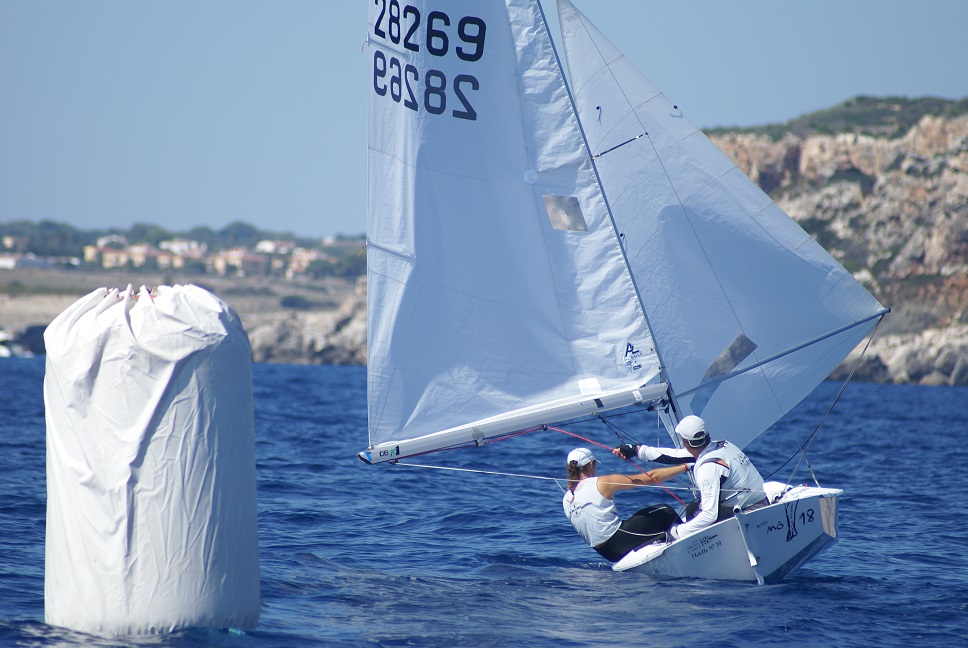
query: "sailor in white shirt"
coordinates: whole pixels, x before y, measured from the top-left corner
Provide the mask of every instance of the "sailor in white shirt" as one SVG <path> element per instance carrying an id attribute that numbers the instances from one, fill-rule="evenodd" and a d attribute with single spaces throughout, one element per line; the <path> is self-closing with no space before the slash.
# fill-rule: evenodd
<path id="1" fill-rule="evenodd" d="M 639 511 L 625 521 L 620 520 L 613 498 L 616 491 L 656 484 L 684 472 L 687 467 L 683 465 L 658 469 L 637 475 L 612 474 L 596 476 L 596 460 L 588 448 L 577 448 L 569 453 L 567 461 L 568 487 L 563 498 L 563 506 L 565 514 L 584 541 L 606 559 L 614 562 L 641 545 L 657 540 L 664 540 L 667 529 L 680 519 L 674 510 L 665 504 L 651 506 Z"/>
<path id="2" fill-rule="evenodd" d="M 707 527 L 718 521 L 732 516 L 734 507 L 739 506 L 741 510 L 751 510 L 767 504 L 763 488 L 763 479 L 746 455 L 738 448 L 727 441 L 710 439 L 705 423 L 700 417 L 691 415 L 683 418 L 676 427 L 676 432 L 683 441 L 683 449 L 670 449 L 645 446 L 624 445 L 614 449 L 613 453 L 626 459 L 635 456 L 642 460 L 670 464 L 685 462 L 695 462 L 694 471 L 695 479 L 700 491 L 699 512 L 685 523 L 674 526 L 669 533 L 672 539 L 682 538 Z"/>

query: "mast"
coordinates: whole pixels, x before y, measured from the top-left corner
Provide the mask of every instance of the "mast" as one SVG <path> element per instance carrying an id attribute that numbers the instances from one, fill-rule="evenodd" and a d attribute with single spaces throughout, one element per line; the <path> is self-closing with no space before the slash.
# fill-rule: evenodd
<path id="1" fill-rule="evenodd" d="M 368 273 L 370 277 L 368 388 L 369 454 L 376 461 L 447 448 L 616 407 L 667 399 L 667 385 L 658 382 L 660 364 L 635 285 L 584 136 L 540 5 L 534 0 L 499 2 L 422 0 L 409 15 L 409 28 L 392 31 L 381 3 L 371 4 L 368 53 L 372 56 L 369 131 Z"/>

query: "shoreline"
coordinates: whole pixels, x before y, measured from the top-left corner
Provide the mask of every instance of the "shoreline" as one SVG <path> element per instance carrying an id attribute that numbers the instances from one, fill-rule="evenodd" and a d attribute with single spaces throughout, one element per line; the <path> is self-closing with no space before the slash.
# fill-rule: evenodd
<path id="1" fill-rule="evenodd" d="M 351 280 L 332 278 L 290 280 L 272 277 L 225 277 L 168 273 L 41 269 L 0 270 L 0 330 L 34 353 L 43 353 L 42 331 L 55 317 L 80 298 L 98 288 L 169 284 L 194 284 L 211 291 L 239 315 L 250 341 L 254 362 L 304 364 L 366 365 L 366 278 Z M 876 335 L 852 380 L 877 383 L 936 385 L 968 385 L 968 325 L 951 322 L 940 326 L 900 333 L 884 333 Z M 844 379 L 850 373 L 864 345 L 859 345 L 831 375 L 830 379 Z M 285 308 L 281 301 L 296 296 L 301 308 Z"/>

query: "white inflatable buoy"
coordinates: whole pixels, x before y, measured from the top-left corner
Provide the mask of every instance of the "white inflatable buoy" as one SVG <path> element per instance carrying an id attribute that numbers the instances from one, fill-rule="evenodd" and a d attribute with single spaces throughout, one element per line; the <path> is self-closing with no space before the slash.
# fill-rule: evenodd
<path id="1" fill-rule="evenodd" d="M 139 290 L 99 289 L 76 302 L 55 319 L 44 333 L 47 353 L 44 389 L 47 431 L 47 517 L 45 583 L 45 622 L 82 631 L 123 635 L 163 632 L 186 627 L 252 628 L 258 622 L 260 607 L 253 406 L 249 342 L 237 315 L 214 295 L 194 285 Z"/>

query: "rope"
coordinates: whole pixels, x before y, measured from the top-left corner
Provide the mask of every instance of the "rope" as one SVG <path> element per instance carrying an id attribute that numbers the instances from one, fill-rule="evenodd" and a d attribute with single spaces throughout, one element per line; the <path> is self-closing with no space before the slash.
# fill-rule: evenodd
<path id="1" fill-rule="evenodd" d="M 397 462 L 391 465 L 409 467 L 471 473 L 498 476 L 523 478 L 548 481 L 553 481 L 559 484 L 559 488 L 561 482 L 568 482 L 567 478 L 522 474 L 455 467 Z M 665 490 L 668 488 L 657 484 L 634 484 L 634 488 L 662 488 Z M 688 491 L 692 489 L 687 487 L 670 487 L 680 490 Z M 736 492 L 746 492 L 744 490 Z"/>
<path id="2" fill-rule="evenodd" d="M 512 477 L 524 478 L 559 482 L 568 480 L 554 477 L 500 472 L 475 469 L 441 466 L 398 462 L 394 465 L 409 467 L 464 472 L 488 475 Z"/>
<path id="3" fill-rule="evenodd" d="M 609 450 L 611 453 L 612 447 L 572 432 L 557 428 L 548 426 L 546 429 L 568 435 L 590 444 Z"/>
<path id="4" fill-rule="evenodd" d="M 629 462 L 641 472 L 656 481 L 657 486 L 663 490 L 683 506 L 687 505 L 679 497 L 668 488 L 662 485 L 653 477 L 651 473 L 629 459 Z M 568 435 L 589 443 L 607 449 L 611 453 L 611 447 L 569 431 L 548 426 L 547 429 Z"/>
<path id="5" fill-rule="evenodd" d="M 768 479 L 778 472 L 799 453 L 800 457 L 786 482 L 787 487 L 791 484 L 801 462 L 805 462 L 816 486 L 820 486 L 812 467 L 806 456 L 806 452 L 815 440 L 828 417 L 843 394 L 866 353 L 883 318 L 883 315 L 878 321 L 867 340 L 863 350 L 858 357 L 841 387 L 814 431 L 810 435 L 802 446 L 798 442 L 798 452 L 792 455 L 766 478 Z"/>

